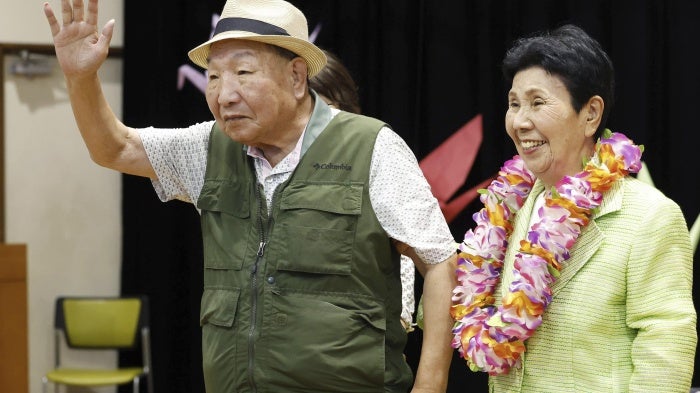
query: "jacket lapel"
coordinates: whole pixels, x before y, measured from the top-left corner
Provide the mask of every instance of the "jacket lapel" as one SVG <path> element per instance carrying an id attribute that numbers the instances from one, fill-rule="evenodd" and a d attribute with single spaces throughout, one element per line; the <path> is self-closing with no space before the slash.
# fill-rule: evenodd
<path id="1" fill-rule="evenodd" d="M 513 222 L 513 230 L 508 240 L 508 245 L 504 261 L 504 266 L 502 271 L 501 290 L 501 295 L 504 296 L 508 293 L 509 287 L 513 280 L 514 259 L 519 251 L 521 240 L 525 239 L 529 230 L 529 222 L 532 215 L 536 200 L 540 193 L 544 191 L 544 184 L 537 179 L 528 197 L 519 211 L 517 212 Z"/>
<path id="2" fill-rule="evenodd" d="M 602 244 L 604 240 L 604 236 L 597 222 L 598 219 L 610 213 L 620 210 L 622 205 L 623 193 L 623 188 L 622 184 L 624 179 L 614 183 L 610 190 L 605 193 L 601 205 L 594 214 L 588 225 L 582 229 L 582 231 L 570 252 L 570 258 L 562 263 L 561 276 L 553 283 L 552 287 L 553 297 L 557 294 L 585 264 L 592 257 Z"/>

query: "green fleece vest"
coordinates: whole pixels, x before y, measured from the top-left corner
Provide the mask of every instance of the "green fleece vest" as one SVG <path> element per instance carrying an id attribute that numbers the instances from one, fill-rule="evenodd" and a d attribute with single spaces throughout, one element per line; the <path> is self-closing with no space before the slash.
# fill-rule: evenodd
<path id="1" fill-rule="evenodd" d="M 342 393 L 407 392 L 412 382 L 411 371 L 402 356 L 407 336 L 400 323 L 401 293 L 399 256 L 376 218 L 369 199 L 369 170 L 375 139 L 383 123 L 367 117 L 340 112 L 308 149 L 288 181 L 280 185 L 275 192 L 269 217 L 261 185 L 257 184 L 252 159 L 247 156 L 244 146 L 233 141 L 216 127 L 211 131 L 205 180 L 198 203 L 201 213 L 204 244 L 204 291 L 201 307 L 201 320 L 203 339 L 203 365 L 206 388 L 209 393 L 256 392 Z"/>

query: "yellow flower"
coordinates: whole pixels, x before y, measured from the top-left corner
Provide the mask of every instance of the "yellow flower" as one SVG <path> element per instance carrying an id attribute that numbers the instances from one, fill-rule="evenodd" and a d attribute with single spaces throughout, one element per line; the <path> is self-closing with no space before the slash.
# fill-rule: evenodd
<path id="1" fill-rule="evenodd" d="M 503 307 L 514 309 L 516 313 L 519 317 L 523 317 L 523 311 L 533 316 L 541 315 L 544 311 L 544 307 L 543 304 L 533 303 L 523 291 L 519 291 L 515 292 L 509 292 L 503 300 Z"/>
<path id="2" fill-rule="evenodd" d="M 578 207 L 574 202 L 565 198 L 554 198 L 546 200 L 546 204 L 548 207 L 559 206 L 569 211 L 572 218 L 579 220 L 583 223 L 584 227 L 588 222 L 588 216 L 591 209 L 582 208 Z"/>
<path id="3" fill-rule="evenodd" d="M 496 205 L 494 208 L 489 210 L 488 213 L 489 222 L 493 225 L 499 227 L 503 227 L 506 231 L 506 233 L 510 233 L 512 230 L 512 224 L 505 216 L 505 208 L 501 205 Z"/>
<path id="4" fill-rule="evenodd" d="M 483 293 L 472 297 L 472 302 L 466 305 L 462 304 L 454 304 L 451 308 L 450 313 L 454 320 L 460 320 L 466 315 L 472 312 L 476 308 L 486 307 L 495 303 L 495 298 L 492 294 L 488 293 Z"/>
<path id="5" fill-rule="evenodd" d="M 481 340 L 491 348 L 497 356 L 503 359 L 518 359 L 525 350 L 524 343 L 520 340 L 509 341 L 503 342 L 498 342 L 494 339 L 486 332 L 482 332 L 481 336 Z"/>
<path id="6" fill-rule="evenodd" d="M 485 261 L 482 257 L 475 255 L 474 255 L 461 251 L 458 252 L 458 257 L 462 259 L 468 260 L 475 266 L 479 268 L 481 268 L 484 261 Z"/>
<path id="7" fill-rule="evenodd" d="M 557 270 L 561 270 L 561 265 L 557 262 L 552 253 L 545 249 L 537 245 L 534 245 L 528 241 L 524 240 L 520 240 L 520 251 L 526 253 L 533 255 L 537 255 L 546 261 L 549 265 L 553 267 Z"/>

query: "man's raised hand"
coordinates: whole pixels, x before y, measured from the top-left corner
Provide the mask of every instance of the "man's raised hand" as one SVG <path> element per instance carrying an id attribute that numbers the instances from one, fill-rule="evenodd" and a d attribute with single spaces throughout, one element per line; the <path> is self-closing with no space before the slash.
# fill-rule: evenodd
<path id="1" fill-rule="evenodd" d="M 65 0 L 61 0 L 62 10 L 62 24 L 60 24 L 48 2 L 44 3 L 44 10 L 53 38 L 57 58 L 66 78 L 77 78 L 93 76 L 106 59 L 114 27 L 114 19 L 108 21 L 99 33 L 97 29 L 98 9 L 98 0 L 89 0 L 86 15 L 83 0 Z"/>

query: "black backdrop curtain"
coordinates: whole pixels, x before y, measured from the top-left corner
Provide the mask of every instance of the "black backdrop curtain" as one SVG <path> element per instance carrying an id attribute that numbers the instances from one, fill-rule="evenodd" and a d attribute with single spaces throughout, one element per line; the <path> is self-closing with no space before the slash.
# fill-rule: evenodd
<path id="1" fill-rule="evenodd" d="M 310 30 L 322 25 L 315 43 L 338 54 L 359 83 L 363 112 L 388 122 L 407 142 L 420 160 L 476 114 L 483 114 L 484 139 L 464 189 L 468 189 L 497 171 L 502 162 L 516 153 L 503 128 L 507 86 L 502 83 L 498 63 L 514 38 L 569 22 L 578 24 L 600 41 L 616 65 L 617 101 L 608 125 L 647 147 L 643 157 L 657 186 L 680 205 L 690 227 L 700 212 L 700 186 L 695 139 L 700 60 L 698 46 L 700 3 L 692 1 L 602 1 L 552 0 L 548 1 L 462 0 L 425 1 L 421 0 L 292 0 L 307 16 Z M 123 250 L 122 293 L 148 293 L 152 304 L 152 341 L 156 391 L 163 392 L 203 393 L 198 312 L 202 287 L 201 236 L 196 209 L 182 202 L 159 203 L 148 179 L 123 176 Z M 124 90 L 124 122 L 131 126 L 177 127 L 211 119 L 203 95 L 188 78 L 180 91 L 177 87 L 178 75 L 185 75 L 181 66 L 189 64 L 186 52 L 209 37 L 212 15 L 220 13 L 224 0 L 172 1 L 125 1 Z M 486 376 L 470 372 L 456 354 L 451 371 L 449 392 L 486 391 Z M 478 206 L 472 204 L 450 224 L 455 239 L 462 239 Z M 420 352 L 420 332 L 412 333 L 405 354 L 413 367 Z M 416 287 L 420 296 L 420 277 Z"/>

